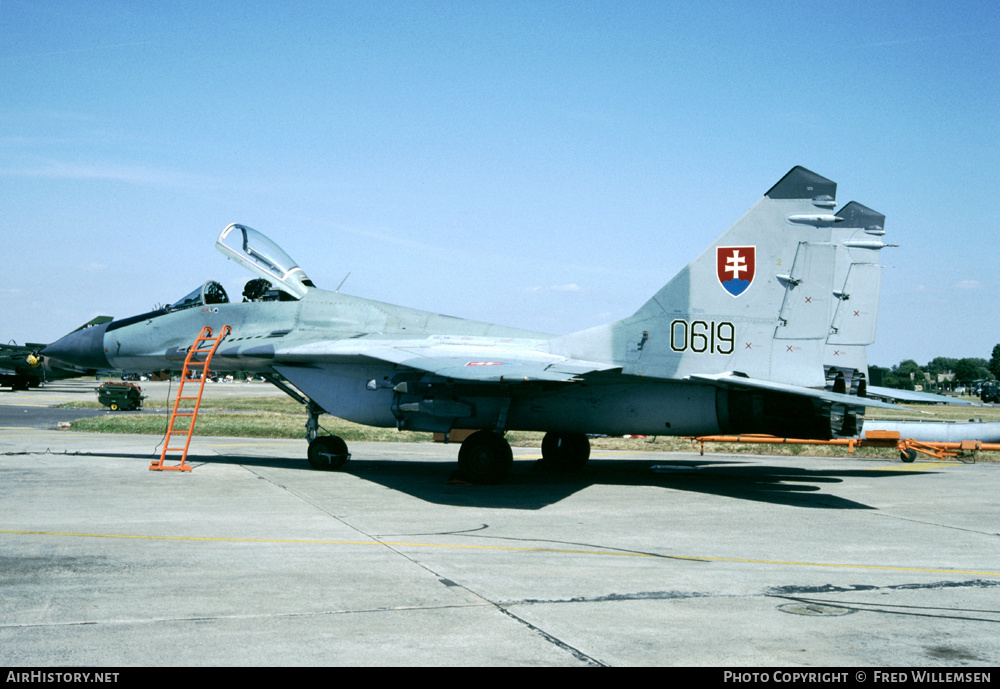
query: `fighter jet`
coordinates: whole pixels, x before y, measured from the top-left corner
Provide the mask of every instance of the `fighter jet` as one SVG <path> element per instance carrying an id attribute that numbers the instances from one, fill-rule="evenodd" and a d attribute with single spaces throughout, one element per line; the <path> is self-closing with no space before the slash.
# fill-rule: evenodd
<path id="1" fill-rule="evenodd" d="M 845 219 L 835 212 L 836 183 L 802 167 L 793 168 L 723 234 L 633 314 L 612 323 L 561 336 L 472 321 L 373 301 L 316 287 L 294 260 L 264 235 L 244 225 L 230 224 L 217 236 L 217 249 L 258 276 L 247 284 L 241 303 L 232 303 L 220 284 L 210 281 L 171 306 L 69 335 L 43 351 L 46 355 L 86 367 L 149 371 L 176 368 L 202 326 L 233 329 L 213 358 L 213 369 L 258 372 L 307 405 L 308 460 L 315 469 L 339 469 L 351 457 L 342 438 L 316 435 L 322 412 L 363 424 L 449 434 L 459 429 L 475 431 L 462 442 L 458 455 L 460 473 L 474 483 L 502 482 L 512 468 L 512 452 L 503 434 L 509 430 L 543 431 L 542 464 L 555 469 L 579 468 L 590 458 L 588 434 L 701 435 L 724 433 L 762 433 L 817 440 L 856 435 L 862 426 L 865 406 L 896 407 L 865 397 L 866 367 L 856 355 L 831 373 L 827 344 L 850 276 L 867 277 L 872 251 L 860 262 L 850 259 L 848 239 L 833 229 Z"/>
<path id="2" fill-rule="evenodd" d="M 0 385 L 10 386 L 12 390 L 24 390 L 37 387 L 45 382 L 93 374 L 93 370 L 83 370 L 70 366 L 61 366 L 43 356 L 40 352 L 48 345 L 37 343 L 27 343 L 20 345 L 12 344 L 0 345 Z M 112 321 L 110 316 L 98 316 L 79 327 L 76 331 Z"/>

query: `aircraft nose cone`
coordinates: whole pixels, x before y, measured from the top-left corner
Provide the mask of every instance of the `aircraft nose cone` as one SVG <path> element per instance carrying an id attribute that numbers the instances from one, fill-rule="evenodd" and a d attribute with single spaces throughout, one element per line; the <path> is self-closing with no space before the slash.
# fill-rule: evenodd
<path id="1" fill-rule="evenodd" d="M 90 369 L 108 369 L 112 368 L 105 354 L 104 341 L 104 335 L 109 324 L 105 323 L 73 332 L 45 348 L 41 353 L 45 356 L 75 366 Z"/>

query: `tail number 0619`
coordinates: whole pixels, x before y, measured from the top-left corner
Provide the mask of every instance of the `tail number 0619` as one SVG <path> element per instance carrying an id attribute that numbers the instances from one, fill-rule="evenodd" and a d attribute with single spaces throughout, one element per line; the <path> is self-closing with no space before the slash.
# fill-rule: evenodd
<path id="1" fill-rule="evenodd" d="M 704 353 L 728 355 L 734 353 L 735 329 L 733 323 L 724 321 L 720 322 L 696 320 L 691 322 L 681 319 L 675 319 L 670 326 L 670 347 L 675 352 L 691 351 L 697 353 Z"/>

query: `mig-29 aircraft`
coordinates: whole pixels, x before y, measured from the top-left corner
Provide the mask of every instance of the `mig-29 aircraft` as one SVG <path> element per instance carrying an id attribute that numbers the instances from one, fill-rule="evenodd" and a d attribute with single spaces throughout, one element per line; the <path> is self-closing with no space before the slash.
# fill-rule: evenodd
<path id="1" fill-rule="evenodd" d="M 559 336 L 455 318 L 319 289 L 284 251 L 259 232 L 239 224 L 228 225 L 217 238 L 217 249 L 258 276 L 247 284 L 243 303 L 231 303 L 220 284 L 210 281 L 173 305 L 69 335 L 43 351 L 46 355 L 81 366 L 153 371 L 177 368 L 202 326 L 233 328 L 211 361 L 214 369 L 258 372 L 307 405 L 308 461 L 317 469 L 339 469 L 351 456 L 342 438 L 317 435 L 319 415 L 324 412 L 362 424 L 447 434 L 459 428 L 476 431 L 462 442 L 458 457 L 461 474 L 473 483 L 503 481 L 512 467 L 512 452 L 503 434 L 509 430 L 543 431 L 542 463 L 553 468 L 580 468 L 590 456 L 588 434 L 701 435 L 724 433 L 761 433 L 816 440 L 855 435 L 861 430 L 865 406 L 896 407 L 867 397 L 864 347 L 873 337 L 878 298 L 865 300 L 864 309 L 844 311 L 853 285 L 875 277 L 883 229 L 856 207 L 848 209 L 847 233 L 835 230 L 846 218 L 835 213 L 836 183 L 796 166 L 720 237 L 631 316 L 609 324 Z M 851 352 L 841 361 L 836 346 Z"/>

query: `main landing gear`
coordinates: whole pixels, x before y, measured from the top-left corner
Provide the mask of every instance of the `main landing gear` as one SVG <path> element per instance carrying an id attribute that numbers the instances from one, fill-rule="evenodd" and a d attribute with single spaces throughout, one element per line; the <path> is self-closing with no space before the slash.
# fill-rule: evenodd
<path id="1" fill-rule="evenodd" d="M 470 482 L 481 484 L 494 484 L 502 482 L 509 476 L 513 462 L 510 446 L 501 434 L 488 431 L 479 431 L 466 438 L 459 451 L 459 467 L 461 476 Z M 546 470 L 567 472 L 581 469 L 590 457 L 590 441 L 584 433 L 561 433 L 549 432 L 544 437 L 542 443 L 542 458 L 539 462 L 539 467 Z"/>
<path id="2" fill-rule="evenodd" d="M 513 464 L 512 452 L 509 444 L 501 434 L 489 431 L 477 431 L 463 441 L 458 454 L 459 473 L 462 479 L 475 484 L 491 485 L 501 483 L 509 477 Z M 542 442 L 542 457 L 538 464 L 539 468 L 549 471 L 569 472 L 581 469 L 589 459 L 590 445 L 588 438 L 583 433 L 558 433 L 550 432 L 545 435 Z M 310 441 L 308 449 L 308 462 L 314 469 L 326 471 L 337 471 L 345 466 L 351 455 L 344 440 L 336 436 L 318 436 Z"/>
<path id="3" fill-rule="evenodd" d="M 501 433 L 481 429 L 471 435 L 463 441 L 458 454 L 459 473 L 462 479 L 475 484 L 499 484 L 509 477 L 513 464 L 513 455 L 509 444 Z M 562 433 L 548 432 L 542 440 L 542 458 L 539 462 L 539 468 L 551 471 L 573 471 L 582 468 L 590 457 L 590 442 L 584 433 Z M 336 471 L 342 469 L 351 457 L 346 442 L 338 436 L 318 436 L 318 418 L 323 409 L 310 402 L 308 406 L 307 436 L 310 440 L 307 455 L 309 463 L 315 470 Z"/>
<path id="4" fill-rule="evenodd" d="M 510 446 L 501 434 L 489 431 L 477 431 L 464 440 L 458 454 L 459 471 L 462 478 L 472 483 L 483 484 L 498 484 L 507 478 L 513 465 L 513 458 Z"/>
<path id="5" fill-rule="evenodd" d="M 459 471 L 462 479 L 475 484 L 499 484 L 508 477 L 512 467 L 513 459 L 511 448 L 502 435 L 488 431 L 478 431 L 465 440 L 461 446 L 458 457 Z M 308 462 L 314 469 L 326 471 L 335 471 L 343 468 L 351 456 L 345 442 L 337 436 L 320 436 L 310 441 L 308 448 Z"/>
<path id="6" fill-rule="evenodd" d="M 543 438 L 541 449 L 542 453 L 542 458 L 539 463 L 540 468 L 555 471 L 573 471 L 581 469 L 589 459 L 591 449 L 589 440 L 584 433 L 562 433 L 548 432 Z"/>

